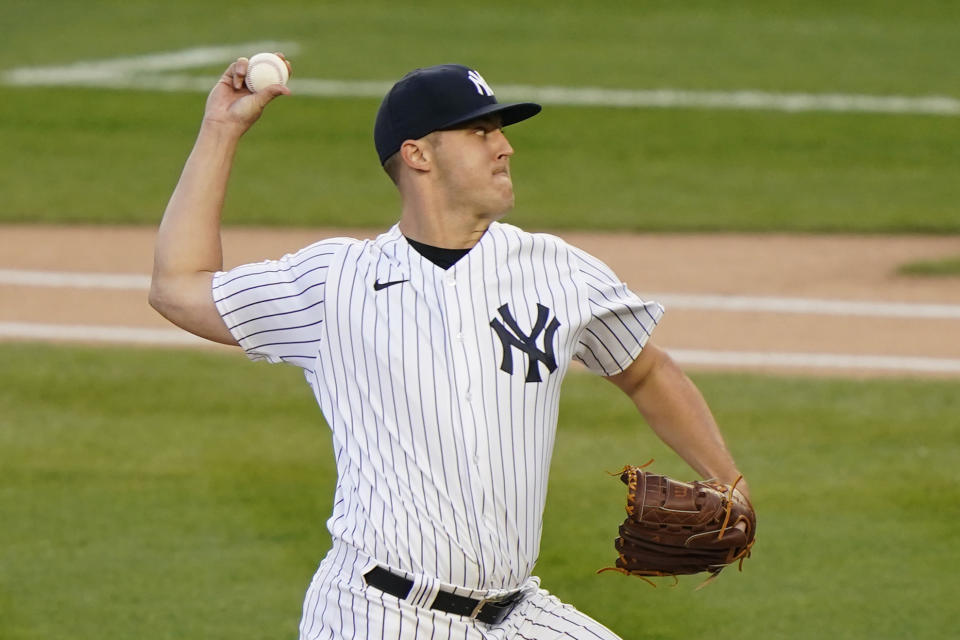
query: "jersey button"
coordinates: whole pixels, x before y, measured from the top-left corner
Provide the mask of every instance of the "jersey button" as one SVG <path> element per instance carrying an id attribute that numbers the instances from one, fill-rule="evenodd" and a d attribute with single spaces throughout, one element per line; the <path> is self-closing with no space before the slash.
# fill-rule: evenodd
<path id="1" fill-rule="evenodd" d="M 451 287 L 455 286 L 456 285 L 456 281 L 454 277 L 452 276 L 448 276 L 445 280 L 446 284 Z"/>

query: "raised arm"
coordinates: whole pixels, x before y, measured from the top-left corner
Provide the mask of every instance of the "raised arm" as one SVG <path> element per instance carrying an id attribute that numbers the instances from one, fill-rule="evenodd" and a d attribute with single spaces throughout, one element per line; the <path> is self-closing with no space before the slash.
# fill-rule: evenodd
<path id="1" fill-rule="evenodd" d="M 208 96 L 199 134 L 163 216 L 156 239 L 153 274 L 149 296 L 151 306 L 173 323 L 194 334 L 221 343 L 235 345 L 236 341 L 225 326 L 214 304 L 212 296 L 212 277 L 223 265 L 220 231 L 221 214 L 234 157 L 240 137 L 258 120 L 267 104 L 279 95 L 290 94 L 286 86 L 274 84 L 252 95 L 244 86 L 248 59 L 240 58 L 228 67 Z"/>
<path id="2" fill-rule="evenodd" d="M 698 389 L 667 354 L 649 342 L 636 360 L 621 373 L 607 378 L 630 397 L 655 433 L 696 471 L 706 478 L 713 478 L 732 485 L 740 474 L 708 406 Z M 740 480 L 736 488 L 749 498 L 749 490 L 745 480 Z"/>

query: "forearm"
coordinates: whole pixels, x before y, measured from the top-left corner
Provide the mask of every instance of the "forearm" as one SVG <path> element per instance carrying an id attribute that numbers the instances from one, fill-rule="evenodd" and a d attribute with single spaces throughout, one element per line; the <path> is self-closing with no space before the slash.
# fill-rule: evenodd
<path id="1" fill-rule="evenodd" d="M 653 431 L 697 472 L 704 478 L 714 478 L 729 485 L 737 480 L 740 473 L 725 443 L 717 423 L 700 391 L 668 355 L 649 344 L 650 351 L 645 358 L 622 374 L 610 379 L 629 395 Z M 742 479 L 736 486 L 747 495 L 746 482 Z"/>
<path id="2" fill-rule="evenodd" d="M 223 265 L 220 232 L 221 214 L 238 138 L 221 127 L 204 124 L 164 213 L 156 239 L 154 277 L 174 277 L 221 270 Z"/>
<path id="3" fill-rule="evenodd" d="M 658 436 L 700 474 L 707 478 L 716 478 L 725 482 L 732 482 L 739 474 L 725 443 L 715 419 L 702 395 L 696 387 L 672 360 L 667 359 L 639 389 L 634 400 L 647 422 Z"/>
<path id="4" fill-rule="evenodd" d="M 209 310 L 211 303 L 211 284 L 213 273 L 223 268 L 220 223 L 230 173 L 239 136 L 228 128 L 205 123 L 185 164 L 182 174 L 165 211 L 156 237 L 153 274 L 149 299 L 152 306 L 173 323 L 209 339 L 230 344 L 234 341 L 214 314 L 202 310 Z"/>

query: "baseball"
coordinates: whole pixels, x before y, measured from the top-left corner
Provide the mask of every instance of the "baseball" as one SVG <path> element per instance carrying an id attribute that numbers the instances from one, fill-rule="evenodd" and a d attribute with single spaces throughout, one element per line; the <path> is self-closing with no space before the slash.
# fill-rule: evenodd
<path id="1" fill-rule="evenodd" d="M 259 53 L 252 56 L 249 60 L 245 80 L 246 87 L 254 93 L 272 84 L 286 84 L 289 76 L 288 69 L 283 59 L 272 53 Z"/>

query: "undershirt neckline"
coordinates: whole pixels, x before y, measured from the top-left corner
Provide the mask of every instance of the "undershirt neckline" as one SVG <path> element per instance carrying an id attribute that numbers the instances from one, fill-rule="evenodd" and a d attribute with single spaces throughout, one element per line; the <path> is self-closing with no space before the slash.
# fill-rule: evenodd
<path id="1" fill-rule="evenodd" d="M 469 252 L 470 249 L 450 249 L 437 247 L 418 242 L 404 236 L 410 245 L 423 256 L 444 270 L 448 269 Z"/>

